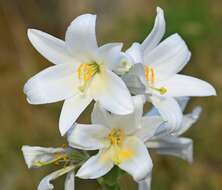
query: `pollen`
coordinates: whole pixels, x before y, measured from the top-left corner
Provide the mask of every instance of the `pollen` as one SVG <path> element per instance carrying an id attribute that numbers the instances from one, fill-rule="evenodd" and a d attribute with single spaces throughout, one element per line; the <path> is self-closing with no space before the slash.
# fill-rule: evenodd
<path id="1" fill-rule="evenodd" d="M 155 76 L 154 69 L 153 68 L 149 68 L 149 67 L 150 66 L 146 65 L 145 64 L 144 71 L 146 82 L 147 80 L 149 84 L 152 85 L 154 84 L 155 80 Z"/>
<path id="2" fill-rule="evenodd" d="M 76 72 L 77 72 L 77 77 L 80 83 L 79 90 L 83 92 L 85 90 L 93 76 L 100 71 L 100 67 L 97 63 L 93 62 L 89 62 L 91 63 L 83 63 L 79 65 Z"/>
<path id="3" fill-rule="evenodd" d="M 115 129 L 113 128 L 109 134 L 108 137 L 109 140 L 111 145 L 121 145 L 122 143 L 123 136 L 122 129 Z"/>

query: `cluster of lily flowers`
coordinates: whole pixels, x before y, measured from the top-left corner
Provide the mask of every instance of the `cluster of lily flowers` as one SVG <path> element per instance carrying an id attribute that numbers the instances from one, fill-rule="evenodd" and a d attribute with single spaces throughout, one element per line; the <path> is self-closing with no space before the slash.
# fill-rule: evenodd
<path id="1" fill-rule="evenodd" d="M 119 168 L 118 177 L 125 172 L 131 175 L 138 184 L 139 190 L 150 189 L 151 175 L 153 164 L 148 149 L 154 149 L 160 154 L 165 154 L 177 156 L 191 163 L 193 159 L 192 150 L 192 139 L 179 137 L 185 132 L 197 121 L 201 112 L 201 107 L 195 107 L 191 113 L 183 114 L 190 96 L 209 96 L 216 95 L 215 89 L 208 83 L 202 80 L 189 76 L 178 74 L 190 60 L 191 54 L 186 44 L 179 34 L 173 34 L 161 42 L 165 32 L 165 22 L 163 10 L 158 7 L 154 26 L 151 32 L 142 43 L 133 43 L 131 47 L 124 52 L 122 50 L 122 43 L 109 43 L 98 47 L 95 31 L 96 16 L 91 14 L 85 14 L 78 17 L 71 23 L 67 30 L 64 41 L 38 30 L 28 29 L 28 36 L 30 41 L 40 54 L 54 64 L 32 77 L 24 86 L 24 92 L 27 96 L 27 101 L 31 104 L 43 104 L 56 102 L 64 100 L 59 122 L 59 128 L 61 135 L 67 137 L 68 147 L 50 148 L 34 146 L 23 146 L 22 151 L 28 168 L 37 168 L 51 164 L 61 165 L 60 169 L 43 178 L 38 186 L 38 190 L 50 190 L 54 188 L 52 181 L 62 175 L 67 174 L 65 181 L 65 190 L 74 190 L 75 177 L 86 179 L 96 179 L 105 189 L 116 185 L 116 181 L 106 183 L 105 177 L 112 170 Z M 82 124 L 75 122 L 80 115 L 93 100 L 94 105 L 91 115 L 91 124 Z M 147 101 L 153 105 L 150 111 L 144 113 L 144 105 Z"/>

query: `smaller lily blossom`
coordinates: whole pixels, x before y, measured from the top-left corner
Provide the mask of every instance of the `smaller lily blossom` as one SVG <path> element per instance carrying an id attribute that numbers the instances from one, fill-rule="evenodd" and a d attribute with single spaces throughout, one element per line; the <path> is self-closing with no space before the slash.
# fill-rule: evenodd
<path id="1" fill-rule="evenodd" d="M 50 148 L 34 146 L 30 146 L 24 145 L 22 148 L 22 150 L 26 164 L 27 164 L 28 168 L 37 168 L 50 164 L 54 163 L 58 164 L 60 162 L 68 162 L 69 158 L 68 159 L 68 154 L 69 150 L 64 148 Z M 51 183 L 51 181 L 61 176 L 62 175 L 67 174 L 67 176 L 65 182 L 65 190 L 69 190 L 72 189 L 74 190 L 74 170 L 75 168 L 72 164 L 54 172 L 43 178 L 38 186 L 37 190 L 50 190 L 54 189 L 54 187 Z"/>
<path id="2" fill-rule="evenodd" d="M 143 105 L 145 100 L 144 96 L 133 96 L 134 108 L 134 113 L 122 116 L 109 113 L 98 103 L 95 104 L 92 114 L 92 124 L 89 125 L 85 124 L 76 124 L 72 131 L 68 135 L 69 146 L 84 150 L 99 150 L 98 154 L 90 158 L 81 166 L 76 175 L 77 176 L 84 179 L 93 179 L 98 178 L 104 175 L 112 169 L 114 165 L 115 165 L 132 175 L 135 181 L 140 181 L 146 178 L 152 169 L 152 162 L 147 149 L 144 143 L 147 140 L 152 137 L 157 127 L 164 122 L 160 116 L 143 117 Z"/>
<path id="3" fill-rule="evenodd" d="M 193 159 L 193 143 L 192 139 L 188 138 L 180 137 L 179 136 L 186 132 L 193 124 L 197 122 L 201 113 L 202 109 L 202 108 L 198 106 L 193 108 L 192 112 L 183 115 L 183 119 L 180 127 L 172 133 L 170 135 L 169 131 L 171 131 L 169 126 L 163 124 L 159 126 L 159 130 L 156 130 L 155 135 L 150 139 L 146 142 L 147 147 L 149 148 L 156 149 L 159 154 L 163 154 L 176 156 L 181 158 L 189 162 L 190 163 L 192 163 Z M 177 100 L 180 106 L 183 112 L 190 98 L 186 97 L 182 97 Z M 152 110 L 146 114 L 144 115 L 152 116 L 159 115 L 159 114 L 156 108 L 152 108 Z"/>
<path id="4" fill-rule="evenodd" d="M 63 164 L 63 168 L 53 172 L 42 179 L 39 184 L 37 189 L 40 190 L 50 190 L 54 189 L 54 186 L 50 182 L 61 176 L 67 174 L 65 181 L 65 190 L 74 190 L 75 184 L 74 185 L 75 179 L 75 174 L 74 170 L 79 165 L 75 163 L 80 163 L 81 161 L 85 159 L 85 155 L 84 155 L 79 152 L 78 153 L 72 149 L 70 148 L 50 148 L 35 146 L 31 146 L 23 145 L 22 150 L 26 164 L 27 164 L 28 168 L 37 168 L 51 164 L 59 165 Z"/>
<path id="5" fill-rule="evenodd" d="M 160 42 L 165 32 L 165 27 L 166 27 L 163 10 L 158 7 L 154 26 L 151 32 L 141 44 L 135 43 L 124 53 L 122 57 L 125 67 L 125 75 L 122 76 L 132 94 L 146 94 L 148 102 L 149 101 L 156 107 L 163 118 L 168 121 L 173 130 L 180 127 L 182 119 L 182 113 L 175 97 L 194 96 L 209 96 L 216 95 L 216 92 L 213 86 L 202 80 L 192 77 L 184 75 L 178 73 L 183 69 L 190 59 L 191 54 L 184 40 L 177 34 L 173 34 L 161 42 Z M 121 72 L 124 69 L 120 68 Z"/>
<path id="6" fill-rule="evenodd" d="M 41 31 L 33 29 L 28 29 L 28 37 L 33 46 L 47 59 L 56 65 L 47 68 L 28 80 L 24 87 L 24 92 L 27 96 L 27 101 L 31 104 L 43 104 L 56 102 L 65 100 L 61 113 L 59 123 L 59 128 L 62 136 L 66 133 L 86 107 L 89 105 L 92 100 L 99 101 L 102 106 L 111 112 L 122 115 L 131 113 L 133 110 L 132 100 L 129 92 L 125 84 L 120 77 L 113 72 L 112 71 L 116 64 L 122 47 L 122 43 L 111 43 L 98 47 L 95 31 L 96 19 L 96 15 L 85 14 L 78 17 L 71 23 L 66 32 L 65 41 L 63 41 Z"/>

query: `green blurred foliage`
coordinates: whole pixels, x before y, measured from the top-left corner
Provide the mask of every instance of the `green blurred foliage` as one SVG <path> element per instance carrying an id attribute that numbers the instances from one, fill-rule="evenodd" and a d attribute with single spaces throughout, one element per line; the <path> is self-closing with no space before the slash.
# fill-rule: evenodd
<path id="1" fill-rule="evenodd" d="M 54 167 L 32 170 L 28 170 L 24 162 L 20 149 L 23 144 L 47 146 L 59 146 L 67 141 L 60 137 L 58 129 L 58 117 L 62 103 L 58 103 L 47 105 L 33 106 L 28 104 L 22 91 L 25 81 L 36 73 L 51 64 L 37 53 L 28 41 L 26 33 L 27 28 L 38 28 L 63 39 L 67 25 L 77 16 L 84 13 L 96 13 L 98 17 L 97 34 L 99 43 L 102 44 L 111 41 L 123 41 L 126 49 L 132 42 L 137 41 L 141 42 L 152 28 L 155 16 L 156 5 L 164 9 L 167 22 L 167 36 L 176 32 L 182 35 L 188 44 L 192 52 L 192 59 L 183 72 L 209 81 L 217 88 L 218 97 L 194 98 L 188 109 L 195 105 L 201 105 L 204 111 L 199 121 L 185 136 L 191 137 L 194 141 L 194 163 L 190 165 L 180 159 L 168 156 L 159 156 L 152 152 L 152 156 L 154 164 L 152 190 L 186 190 L 190 189 L 201 190 L 218 190 L 222 188 L 222 152 L 220 148 L 222 131 L 222 100 L 220 96 L 222 85 L 222 0 L 186 0 L 182 1 L 174 0 L 111 0 L 0 0 L 0 118 L 1 123 L 0 142 L 0 190 L 22 190 L 35 189 L 40 179 L 47 174 L 55 169 Z M 76 180 L 77 189 L 100 189 L 98 184 L 92 180 Z M 123 189 L 131 190 L 135 189 L 136 185 L 129 176 L 125 176 L 121 181 Z M 90 122 L 89 116 L 92 106 L 78 119 L 82 122 Z M 63 189 L 64 177 L 55 182 L 55 189 Z"/>

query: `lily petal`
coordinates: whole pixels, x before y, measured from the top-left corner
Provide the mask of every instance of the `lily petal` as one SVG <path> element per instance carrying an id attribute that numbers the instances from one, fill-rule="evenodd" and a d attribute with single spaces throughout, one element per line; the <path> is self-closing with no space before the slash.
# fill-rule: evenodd
<path id="1" fill-rule="evenodd" d="M 121 51 L 123 44 L 121 43 L 109 43 L 102 46 L 98 49 L 99 58 L 98 62 L 102 62 L 103 63 L 111 70 L 113 70 L 117 68 L 119 61 L 120 60 L 122 56 Z"/>
<path id="2" fill-rule="evenodd" d="M 139 181 L 143 180 L 148 176 L 152 169 L 153 164 L 147 149 L 143 142 L 138 139 L 139 138 L 132 137 L 127 138 L 123 144 L 123 145 L 122 149 L 131 150 L 132 152 L 132 156 L 129 158 L 123 161 L 119 164 L 119 167 L 123 170 L 127 172 L 131 175 L 133 176 L 134 180 L 138 182 Z"/>
<path id="3" fill-rule="evenodd" d="M 78 171 L 76 175 L 77 176 L 80 178 L 85 179 L 95 179 L 100 177 L 104 175 L 110 171 L 114 165 L 113 164 L 112 160 L 110 159 L 110 155 L 109 151 L 105 150 L 100 150 L 98 154 L 94 156 L 93 156 L 86 161 Z"/>
<path id="4" fill-rule="evenodd" d="M 176 156 L 181 158 L 189 162 L 190 163 L 192 163 L 193 159 L 193 143 L 191 139 L 187 138 L 179 138 L 172 136 L 170 136 L 168 137 L 154 141 L 147 141 L 146 145 L 147 145 L 148 148 L 152 148 L 156 149 L 159 154 L 170 155 Z"/>
<path id="5" fill-rule="evenodd" d="M 126 84 L 131 93 L 135 95 L 140 94 L 144 94 L 146 89 L 144 84 L 146 83 L 144 75 L 144 68 L 142 64 L 135 64 L 129 71 L 129 72 L 123 75 L 122 78 Z"/>
<path id="6" fill-rule="evenodd" d="M 183 111 L 184 111 L 186 107 L 188 102 L 189 102 L 190 98 L 191 97 L 179 97 L 175 99 L 177 100 L 177 101 L 183 113 Z M 155 116 L 159 115 L 159 113 L 155 106 L 154 106 L 149 110 L 150 111 L 144 114 L 147 116 Z"/>
<path id="7" fill-rule="evenodd" d="M 58 65 L 52 66 L 46 69 L 35 75 L 35 76 L 28 80 L 24 87 L 23 91 L 27 96 L 27 101 L 31 104 L 42 104 L 55 102 L 63 100 L 72 96 L 76 93 L 76 88 L 75 90 L 76 83 L 76 79 L 74 74 L 72 73 L 75 73 L 75 66 L 72 64 L 60 64 Z"/>
<path id="8" fill-rule="evenodd" d="M 137 137 L 141 139 L 144 142 L 152 137 L 155 133 L 158 127 L 164 122 L 162 118 L 163 117 L 157 116 L 146 116 L 142 118 L 142 125 L 140 129 L 138 129 L 137 134 L 136 132 Z"/>
<path id="9" fill-rule="evenodd" d="M 69 55 L 65 45 L 65 42 L 46 33 L 35 29 L 28 29 L 27 33 L 28 35 L 28 37 L 33 46 L 35 47 L 38 52 L 51 62 L 55 64 L 68 63 L 70 63 L 71 62 L 73 58 Z"/>
<path id="10" fill-rule="evenodd" d="M 152 178 L 151 174 L 149 175 L 148 176 L 145 180 L 144 180 L 138 183 L 138 187 L 139 185 L 138 190 L 150 190 L 151 188 L 151 182 Z"/>
<path id="11" fill-rule="evenodd" d="M 165 81 L 158 84 L 157 83 L 157 87 L 160 86 L 165 86 L 163 87 L 167 89 L 167 92 L 163 95 L 166 96 L 178 97 L 183 96 L 209 96 L 216 95 L 216 91 L 213 86 L 206 82 L 202 80 L 192 77 L 184 75 L 178 74 L 176 74 L 168 80 Z"/>
<path id="12" fill-rule="evenodd" d="M 182 112 L 177 102 L 174 98 L 169 98 L 171 97 L 160 99 L 162 98 L 152 97 L 150 98 L 152 103 L 157 109 L 160 114 L 167 123 L 163 126 L 166 126 L 166 130 L 163 131 L 166 131 L 171 132 L 179 128 L 181 124 L 182 120 Z"/>
<path id="13" fill-rule="evenodd" d="M 151 50 L 157 46 L 157 45 L 161 40 L 165 33 L 166 27 L 164 16 L 164 14 L 163 10 L 159 7 L 157 7 L 157 15 L 156 17 L 154 26 L 151 32 L 143 42 L 141 45 L 144 52 L 144 55 L 148 54 Z"/>
<path id="14" fill-rule="evenodd" d="M 179 136 L 186 132 L 194 123 L 196 123 L 199 118 L 200 115 L 202 111 L 202 108 L 198 106 L 194 108 L 191 113 L 187 114 L 184 115 L 181 126 L 175 133 L 174 131 L 174 135 Z"/>
<path id="15" fill-rule="evenodd" d="M 65 185 L 64 190 L 75 190 L 75 175 L 74 171 L 72 171 L 68 173 L 65 180 Z"/>
<path id="16" fill-rule="evenodd" d="M 185 97 L 180 97 L 176 98 L 177 101 L 181 108 L 182 112 L 184 112 L 185 108 L 186 110 L 187 105 L 190 100 L 190 97 L 184 96 Z"/>
<path id="17" fill-rule="evenodd" d="M 110 114 L 103 108 L 99 102 L 96 102 L 94 105 L 93 110 L 91 114 L 91 120 L 92 124 L 100 124 L 105 126 L 109 126 L 111 129 L 112 125 L 110 119 Z"/>
<path id="18" fill-rule="evenodd" d="M 70 146 L 76 148 L 81 147 L 81 149 L 88 150 L 95 150 L 103 148 L 109 146 L 108 135 L 110 131 L 109 129 L 102 125 L 91 125 L 81 124 L 77 124 L 73 129 L 73 130 L 68 136 L 68 141 Z"/>
<path id="19" fill-rule="evenodd" d="M 36 146 L 30 146 L 24 145 L 23 147 L 22 145 L 22 150 L 26 164 L 27 164 L 28 168 L 35 168 L 40 167 L 42 166 L 37 163 L 42 163 L 49 162 L 49 161 L 54 159 L 55 157 L 55 153 L 64 153 L 65 151 L 65 149 L 63 148 L 48 148 Z"/>
<path id="20" fill-rule="evenodd" d="M 74 166 L 70 166 L 66 167 L 62 169 L 56 171 L 43 178 L 40 182 L 40 184 L 39 184 L 37 189 L 40 190 L 50 190 L 54 189 L 54 187 L 51 183 L 52 180 L 54 180 L 59 177 L 73 170 L 74 170 Z"/>
<path id="21" fill-rule="evenodd" d="M 99 73 L 100 74 L 95 75 L 91 84 L 91 93 L 96 101 L 99 101 L 102 106 L 109 111 L 116 114 L 123 115 L 127 114 L 132 113 L 133 109 L 133 105 L 131 96 L 125 84 L 122 80 L 122 79 L 112 72 L 108 70 L 103 71 Z"/>
<path id="22" fill-rule="evenodd" d="M 134 111 L 130 114 L 124 115 L 120 115 L 110 114 L 110 122 L 111 128 L 120 128 L 122 129 L 124 134 L 126 135 L 130 135 L 135 133 L 141 126 L 143 111 L 143 106 L 146 100 L 144 96 L 142 95 L 138 95 L 132 97 L 134 107 Z"/>
<path id="23" fill-rule="evenodd" d="M 73 20 L 73 21 L 68 28 L 66 34 L 65 38 L 65 42 L 70 52 L 73 56 L 79 60 L 83 61 L 87 61 L 86 58 L 91 59 L 93 55 L 93 54 L 98 47 L 97 45 L 95 29 L 96 21 L 96 15 L 89 14 L 85 14 L 80 16 Z"/>
<path id="24" fill-rule="evenodd" d="M 62 136 L 69 130 L 80 115 L 90 103 L 92 100 L 92 98 L 81 94 L 77 94 L 77 95 L 65 100 L 64 104 L 63 105 L 59 121 L 59 126 L 60 132 Z"/>
<path id="25" fill-rule="evenodd" d="M 158 81 L 164 81 L 164 80 L 181 71 L 188 62 L 190 58 L 191 54 L 187 46 L 184 41 L 178 34 L 173 34 L 175 35 L 172 35 L 162 42 L 154 49 L 148 54 L 144 54 L 144 63 L 148 65 L 149 67 L 153 67 L 154 68 L 155 76 L 155 80 Z"/>
<path id="26" fill-rule="evenodd" d="M 127 49 L 125 53 L 132 58 L 133 58 L 134 62 L 133 62 L 134 64 L 138 63 L 142 63 L 143 62 L 142 49 L 140 44 L 135 42 L 136 43 L 133 43 L 129 49 Z"/>

